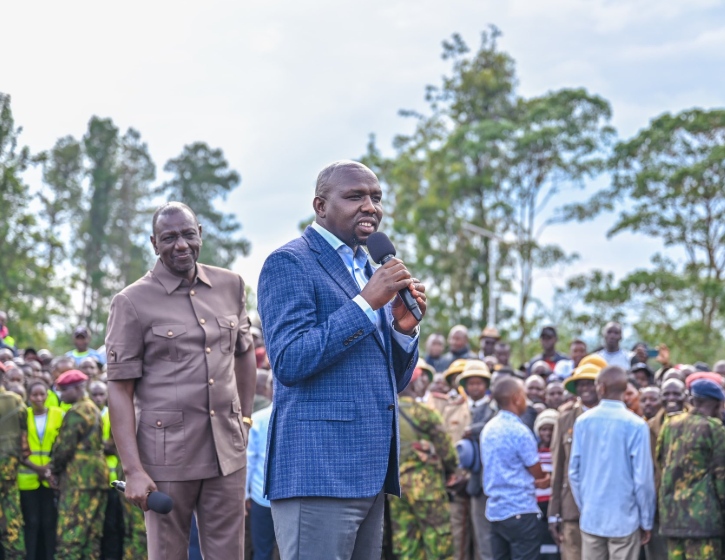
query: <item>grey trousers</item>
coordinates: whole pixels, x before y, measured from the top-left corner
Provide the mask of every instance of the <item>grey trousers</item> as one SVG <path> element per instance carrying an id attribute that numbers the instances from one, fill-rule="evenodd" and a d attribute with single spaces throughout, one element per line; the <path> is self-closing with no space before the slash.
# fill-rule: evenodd
<path id="1" fill-rule="evenodd" d="M 173 511 L 164 515 L 149 511 L 145 515 L 148 543 L 148 560 L 178 560 L 188 558 L 189 540 L 193 511 L 196 515 L 200 545 L 202 554 L 205 559 L 244 560 L 244 534 L 246 466 L 238 471 L 227 476 L 221 476 L 209 479 L 177 482 L 156 482 L 158 489 L 172 497 L 174 504 Z"/>
<path id="2" fill-rule="evenodd" d="M 582 545 L 582 557 L 586 560 L 638 560 L 641 546 L 641 540 L 640 531 L 638 530 L 626 537 L 617 537 L 609 538 L 592 535 L 581 531 Z"/>
<path id="3" fill-rule="evenodd" d="M 491 522 L 486 518 L 485 513 L 487 500 L 487 496 L 481 492 L 481 496 L 471 497 L 471 514 L 473 525 L 473 529 L 478 551 L 478 560 L 493 560 L 493 553 L 491 541 L 491 530 L 492 532 Z"/>
<path id="4" fill-rule="evenodd" d="M 271 501 L 272 514 L 281 560 L 380 560 L 382 552 L 383 522 L 385 496 L 382 492 L 373 497 L 348 499 L 317 497 L 294 498 Z"/>

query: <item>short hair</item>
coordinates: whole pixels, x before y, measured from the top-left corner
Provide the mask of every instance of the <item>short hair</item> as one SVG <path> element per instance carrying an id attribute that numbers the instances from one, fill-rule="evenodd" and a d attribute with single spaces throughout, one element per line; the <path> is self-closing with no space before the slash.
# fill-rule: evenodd
<path id="1" fill-rule="evenodd" d="M 459 324 L 452 327 L 449 332 L 449 336 L 450 336 L 457 332 L 463 332 L 466 337 L 468 337 L 469 333 L 468 329 L 465 325 Z"/>
<path id="2" fill-rule="evenodd" d="M 570 343 L 570 347 L 576 344 L 578 344 L 583 345 L 586 349 L 587 345 L 586 342 L 580 339 L 575 339 Z"/>
<path id="3" fill-rule="evenodd" d="M 319 172 L 316 183 L 315 190 L 315 197 L 323 197 L 328 187 L 332 182 L 332 178 L 338 171 L 347 170 L 363 171 L 375 176 L 375 174 L 368 167 L 361 163 L 351 160 L 339 160 L 329 164 Z"/>
<path id="4" fill-rule="evenodd" d="M 32 392 L 32 389 L 36 386 L 41 386 L 45 389 L 47 394 L 49 389 L 46 383 L 43 379 L 39 378 L 33 378 L 28 382 L 27 387 L 27 393 L 28 397 Z"/>
<path id="5" fill-rule="evenodd" d="M 152 222 L 152 232 L 154 236 L 156 233 L 157 222 L 160 217 L 180 212 L 189 212 L 194 219 L 197 226 L 199 225 L 197 216 L 189 206 L 181 202 L 171 201 L 161 205 L 161 206 L 157 208 L 153 215 Z"/>
<path id="6" fill-rule="evenodd" d="M 500 408 L 505 407 L 509 405 L 513 396 L 519 393 L 524 388 L 524 384 L 517 378 L 509 375 L 503 377 L 499 377 L 493 385 L 492 392 L 493 397 L 497 402 Z"/>
<path id="7" fill-rule="evenodd" d="M 620 331 L 621 333 L 622 329 L 622 324 L 616 321 L 610 321 L 603 327 L 602 331 L 602 335 L 606 334 L 607 330 L 608 330 L 613 327 L 617 327 Z"/>
<path id="8" fill-rule="evenodd" d="M 541 376 L 537 375 L 530 375 L 525 381 L 525 386 L 527 389 L 535 382 L 539 382 L 546 386 L 546 382 Z"/>

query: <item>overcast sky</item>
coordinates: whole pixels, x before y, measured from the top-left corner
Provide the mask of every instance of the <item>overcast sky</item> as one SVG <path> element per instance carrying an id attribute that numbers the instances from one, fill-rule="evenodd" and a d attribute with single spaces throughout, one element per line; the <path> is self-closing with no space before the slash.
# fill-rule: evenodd
<path id="1" fill-rule="evenodd" d="M 628 137 L 661 112 L 725 106 L 725 3 L 715 0 L 445 0 L 369 0 L 359 3 L 325 0 L 249 2 L 128 1 L 6 2 L 2 4 L 0 91 L 12 94 L 16 123 L 24 127 L 22 140 L 35 151 L 50 148 L 58 137 L 69 134 L 81 137 L 92 114 L 112 118 L 123 130 L 131 125 L 141 132 L 159 169 L 186 144 L 200 139 L 223 149 L 232 166 L 242 174 L 242 184 L 224 206 L 237 214 L 252 245 L 251 256 L 237 260 L 235 268 L 254 287 L 266 255 L 298 234 L 297 223 L 310 215 L 314 180 L 319 169 L 332 160 L 361 156 L 370 133 L 376 133 L 380 147 L 389 152 L 394 134 L 408 131 L 411 123 L 396 114 L 401 107 L 425 111 L 424 85 L 438 83 L 450 66 L 440 58 L 441 41 L 458 31 L 473 49 L 478 48 L 480 31 L 493 23 L 504 32 L 499 44 L 516 59 L 521 93 L 529 96 L 564 87 L 583 87 L 610 100 L 619 137 Z M 614 218 L 610 215 L 588 224 L 549 228 L 544 238 L 584 257 L 567 274 L 599 267 L 621 273 L 646 264 L 659 244 L 643 237 L 620 236 L 608 242 L 604 235 Z M 541 278 L 534 288 L 544 298 L 557 280 Z"/>

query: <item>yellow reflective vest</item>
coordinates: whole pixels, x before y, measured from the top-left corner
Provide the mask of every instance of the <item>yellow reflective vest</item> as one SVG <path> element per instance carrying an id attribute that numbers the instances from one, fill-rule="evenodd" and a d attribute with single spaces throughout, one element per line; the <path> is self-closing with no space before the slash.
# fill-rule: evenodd
<path id="1" fill-rule="evenodd" d="M 47 465 L 50 461 L 50 454 L 53 445 L 57 437 L 62 424 L 64 412 L 60 409 L 55 407 L 48 407 L 45 430 L 42 441 L 39 438 L 37 431 L 32 408 L 28 408 L 28 442 L 31 453 L 29 457 L 30 461 L 37 465 Z M 20 490 L 37 490 L 40 486 L 38 475 L 30 469 L 21 465 L 18 475 L 18 486 Z M 42 482 L 45 487 L 49 486 L 47 482 Z"/>
<path id="2" fill-rule="evenodd" d="M 117 480 L 117 470 L 119 459 L 117 455 L 106 455 L 107 464 L 109 469 L 109 484 L 116 480 Z M 111 430 L 110 417 L 108 407 L 105 407 L 102 412 L 103 432 L 103 437 L 104 443 L 110 439 L 111 439 Z"/>
<path id="3" fill-rule="evenodd" d="M 49 390 L 47 400 L 46 398 L 45 406 L 49 408 L 52 407 L 59 408 L 63 411 L 64 415 L 72 406 L 71 404 L 61 402 L 58 396 L 53 390 Z"/>

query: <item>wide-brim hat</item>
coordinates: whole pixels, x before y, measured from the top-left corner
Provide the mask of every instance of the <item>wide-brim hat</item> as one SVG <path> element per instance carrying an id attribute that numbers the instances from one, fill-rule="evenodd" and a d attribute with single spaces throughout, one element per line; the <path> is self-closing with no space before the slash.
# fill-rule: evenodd
<path id="1" fill-rule="evenodd" d="M 477 445 L 469 439 L 464 439 L 457 442 L 455 445 L 459 460 L 459 468 L 467 469 L 474 473 L 480 472 L 481 468 L 481 461 L 480 452 Z"/>
<path id="2" fill-rule="evenodd" d="M 490 383 L 492 375 L 486 363 L 480 360 L 468 360 L 468 361 L 462 373 L 458 379 L 459 384 L 465 388 L 465 384 L 466 380 L 474 377 L 486 379 Z"/>
<path id="3" fill-rule="evenodd" d="M 581 365 L 575 369 L 573 374 L 564 382 L 565 389 L 576 396 L 576 382 L 580 380 L 596 380 L 598 374 L 602 368 L 590 363 Z"/>
<path id="4" fill-rule="evenodd" d="M 491 327 L 485 327 L 481 332 L 479 339 L 487 338 L 500 339 L 501 337 L 499 330 L 495 328 Z"/>
<path id="5" fill-rule="evenodd" d="M 436 373 L 433 367 L 429 364 L 422 358 L 419 358 L 418 363 L 417 361 L 416 369 L 420 369 L 424 371 L 428 376 L 430 381 L 432 381 L 435 374 Z"/>
<path id="6" fill-rule="evenodd" d="M 443 373 L 446 380 L 452 375 L 462 373 L 465 368 L 466 364 L 469 361 L 465 359 L 458 359 L 451 363 L 447 370 Z"/>
<path id="7" fill-rule="evenodd" d="M 597 354 L 592 354 L 585 356 L 579 363 L 577 367 L 589 364 L 598 367 L 602 369 L 608 365 L 605 359 L 601 356 Z"/>

